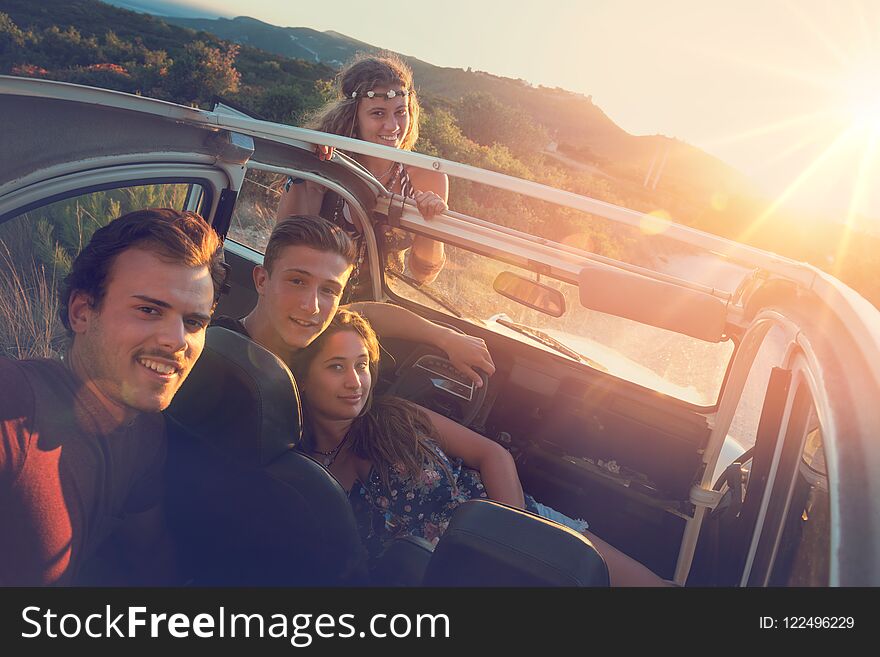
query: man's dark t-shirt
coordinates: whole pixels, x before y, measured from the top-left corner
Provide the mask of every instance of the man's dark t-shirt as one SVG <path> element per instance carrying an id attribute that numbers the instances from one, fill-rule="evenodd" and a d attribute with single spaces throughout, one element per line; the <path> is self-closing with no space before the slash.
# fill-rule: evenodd
<path id="1" fill-rule="evenodd" d="M 0 585 L 73 585 L 82 565 L 113 532 L 127 514 L 148 511 L 162 500 L 162 471 L 167 446 L 164 422 L 160 414 L 140 414 L 129 424 L 121 426 L 62 362 L 53 360 L 12 360 L 0 357 L 0 552 Z"/>

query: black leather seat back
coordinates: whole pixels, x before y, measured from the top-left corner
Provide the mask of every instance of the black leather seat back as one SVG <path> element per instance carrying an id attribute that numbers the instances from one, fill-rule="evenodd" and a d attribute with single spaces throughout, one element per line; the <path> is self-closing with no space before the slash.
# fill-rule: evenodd
<path id="1" fill-rule="evenodd" d="M 199 360 L 175 397 L 166 415 L 195 435 L 208 438 L 214 447 L 235 456 L 243 462 L 266 465 L 279 455 L 289 451 L 298 444 L 301 434 L 301 410 L 298 392 L 292 375 L 284 363 L 268 350 L 242 335 L 224 328 L 213 326 L 207 330 L 205 348 Z"/>
<path id="2" fill-rule="evenodd" d="M 169 524 L 175 538 L 184 571 L 202 585 L 322 585 L 363 583 L 366 578 L 365 558 L 349 502 L 339 483 L 321 465 L 293 449 L 300 436 L 300 405 L 295 383 L 287 367 L 274 355 L 243 336 L 218 326 L 208 329 L 204 352 L 166 413 L 169 432 L 167 480 Z"/>
<path id="3" fill-rule="evenodd" d="M 574 531 L 530 513 L 488 500 L 470 500 L 456 509 L 428 564 L 424 582 L 425 586 L 515 586 L 520 587 L 609 586 L 609 573 L 603 559 L 586 537 Z"/>

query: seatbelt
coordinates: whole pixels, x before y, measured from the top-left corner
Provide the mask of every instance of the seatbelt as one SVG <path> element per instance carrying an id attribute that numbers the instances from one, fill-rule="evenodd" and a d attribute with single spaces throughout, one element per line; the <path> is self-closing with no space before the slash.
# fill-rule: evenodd
<path id="1" fill-rule="evenodd" d="M 768 385 L 768 391 L 757 432 L 753 462 L 748 485 L 742 507 L 739 514 L 738 549 L 744 556 L 753 532 L 769 476 L 777 440 L 780 430 L 786 402 L 788 398 L 792 375 L 790 370 L 773 367 Z"/>

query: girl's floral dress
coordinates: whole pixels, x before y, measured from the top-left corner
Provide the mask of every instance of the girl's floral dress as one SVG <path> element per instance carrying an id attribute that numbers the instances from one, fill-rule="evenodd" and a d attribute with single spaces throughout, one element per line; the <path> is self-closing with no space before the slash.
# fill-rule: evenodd
<path id="1" fill-rule="evenodd" d="M 427 441 L 429 445 L 446 465 L 452 476 L 452 482 L 437 462 L 426 464 L 416 480 L 395 467 L 389 473 L 390 487 L 386 488 L 375 468 L 371 469 L 368 482 L 355 481 L 349 495 L 360 533 L 371 558 L 379 556 L 391 541 L 398 537 L 409 535 L 425 538 L 435 545 L 447 527 L 452 513 L 460 504 L 471 499 L 488 498 L 479 472 L 463 466 L 460 459 L 451 460 L 435 442 Z M 533 499 L 526 495 L 526 510 L 538 513 Z"/>

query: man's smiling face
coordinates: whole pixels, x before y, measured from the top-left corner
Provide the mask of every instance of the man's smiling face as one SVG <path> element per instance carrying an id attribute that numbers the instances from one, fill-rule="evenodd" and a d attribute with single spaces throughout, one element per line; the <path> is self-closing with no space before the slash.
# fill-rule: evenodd
<path id="1" fill-rule="evenodd" d="M 78 374 L 86 379 L 106 402 L 124 411 L 157 412 L 166 409 L 202 351 L 213 305 L 214 290 L 208 267 L 170 263 L 150 250 L 134 247 L 121 252 L 115 259 L 108 275 L 104 298 L 95 306 L 84 292 L 75 292 L 71 297 L 69 308 Z"/>

